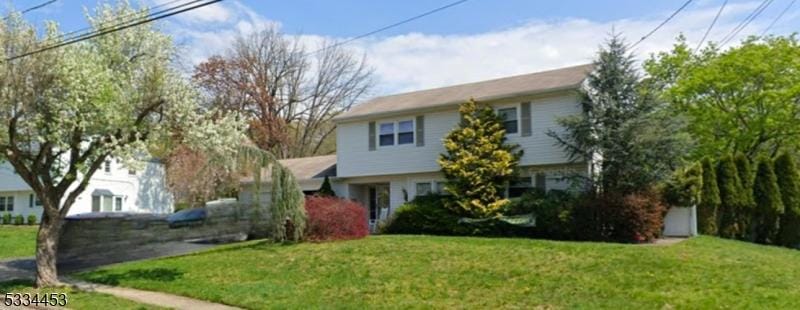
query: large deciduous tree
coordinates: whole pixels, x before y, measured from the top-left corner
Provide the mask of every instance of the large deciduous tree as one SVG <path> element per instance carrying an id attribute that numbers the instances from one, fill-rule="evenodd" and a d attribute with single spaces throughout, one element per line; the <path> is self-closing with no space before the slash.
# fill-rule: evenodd
<path id="1" fill-rule="evenodd" d="M 689 120 L 687 129 L 698 143 L 694 153 L 695 158 L 706 156 L 719 157 L 725 154 L 744 153 L 752 160 L 761 154 L 773 157 L 781 150 L 796 151 L 800 145 L 800 95 L 800 61 L 800 44 L 794 35 L 786 37 L 749 38 L 739 46 L 722 51 L 712 44 L 695 54 L 682 37 L 671 51 L 657 54 L 645 63 L 645 68 L 655 84 L 662 90 L 661 97 L 670 103 L 675 114 L 684 116 Z"/>
<path id="2" fill-rule="evenodd" d="M 339 46 L 327 43 L 320 49 L 311 53 L 296 39 L 283 34 L 271 27 L 248 35 L 241 35 L 235 41 L 232 48 L 222 55 L 213 56 L 196 67 L 194 78 L 204 89 L 212 105 L 228 111 L 240 112 L 249 122 L 250 137 L 262 149 L 273 151 L 280 158 L 300 157 L 332 152 L 336 149 L 331 139 L 334 131 L 332 118 L 348 109 L 357 101 L 365 96 L 372 85 L 372 70 L 367 67 L 363 58 L 358 58 Z"/>
<path id="3" fill-rule="evenodd" d="M 503 190 L 515 175 L 522 152 L 517 145 L 506 144 L 506 133 L 499 117 L 489 105 L 480 105 L 473 100 L 460 105 L 461 120 L 458 127 L 454 129 L 445 137 L 443 142 L 446 153 L 440 155 L 438 161 L 447 180 L 444 190 L 453 196 L 447 202 L 447 206 L 460 215 L 478 218 L 482 218 L 496 215 L 502 207 L 509 203 L 508 199 L 503 198 Z"/>
<path id="4" fill-rule="evenodd" d="M 613 35 L 598 52 L 594 65 L 594 71 L 589 74 L 581 95 L 582 113 L 560 119 L 558 123 L 564 127 L 564 131 L 549 131 L 548 135 L 554 138 L 557 144 L 567 152 L 571 160 L 590 163 L 595 173 L 589 181 L 595 192 L 611 192 L 623 195 L 643 190 L 668 177 L 680 161 L 688 145 L 687 135 L 681 134 L 682 122 L 678 119 L 665 114 L 660 104 L 642 81 L 633 57 L 628 51 L 625 42 L 617 35 Z"/>
<path id="5" fill-rule="evenodd" d="M 144 154 L 150 141 L 164 141 L 173 139 L 229 157 L 243 138 L 242 124 L 231 117 L 218 116 L 214 119 L 200 113 L 197 97 L 190 87 L 172 67 L 175 52 L 169 37 L 157 31 L 149 23 L 125 30 L 95 37 L 78 43 L 0 63 L 0 152 L 41 200 L 44 209 L 37 238 L 36 255 L 38 286 L 50 286 L 58 284 L 56 264 L 58 242 L 64 218 L 93 175 L 109 157 L 119 158 L 132 165 L 140 154 Z M 43 37 L 38 37 L 36 29 L 17 14 L 0 22 L 0 43 L 3 58 L 20 55 L 58 41 L 59 30 L 51 23 Z M 134 10 L 124 0 L 115 5 L 101 5 L 88 20 L 96 30 L 116 21 L 122 16 L 143 18 L 148 12 Z"/>

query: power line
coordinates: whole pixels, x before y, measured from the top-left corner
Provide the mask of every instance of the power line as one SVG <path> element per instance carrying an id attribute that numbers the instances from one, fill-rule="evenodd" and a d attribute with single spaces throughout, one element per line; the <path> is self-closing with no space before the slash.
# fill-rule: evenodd
<path id="1" fill-rule="evenodd" d="M 674 12 L 666 19 L 656 27 L 644 36 L 630 47 L 632 49 L 640 43 L 641 43 L 667 23 L 673 18 L 690 4 L 693 0 L 688 0 L 680 7 Z"/>
<path id="2" fill-rule="evenodd" d="M 720 44 L 720 48 L 724 46 L 734 38 L 751 22 L 756 18 L 770 5 L 773 0 L 765 0 L 738 25 L 727 35 L 722 39 Z"/>
<path id="3" fill-rule="evenodd" d="M 716 23 L 728 2 L 728 0 L 725 0 L 718 11 L 714 18 L 712 22 L 704 34 L 702 38 L 699 42 L 697 46 L 694 51 L 696 53 L 701 47 L 705 41 L 707 37 Z"/>
<path id="4" fill-rule="evenodd" d="M 769 25 L 769 26 L 765 28 L 761 34 L 761 36 L 764 36 L 782 17 L 791 7 L 795 4 L 796 0 L 792 0 L 780 13 Z"/>
<path id="5" fill-rule="evenodd" d="M 100 29 L 112 27 L 116 27 L 138 20 L 144 19 L 150 16 L 154 16 L 160 14 L 202 1 L 203 0 L 194 0 L 166 9 L 140 17 L 136 15 L 140 15 L 141 11 L 136 11 L 117 17 L 113 20 L 112 20 L 102 22 L 96 27 Z M 85 36 L 95 31 L 93 26 L 89 26 L 63 34 L 59 35 L 53 38 L 48 39 L 43 43 L 47 44 L 65 40 L 66 39 L 70 40 Z M 152 12 L 159 8 L 178 2 L 183 0 L 173 0 L 148 8 L 148 11 Z M 132 16 L 137 17 L 135 18 L 123 21 L 110 26 L 106 26 L 114 22 L 116 22 Z M 86 33 L 78 35 L 74 35 L 84 32 Z"/>
<path id="6" fill-rule="evenodd" d="M 10 61 L 39 53 L 72 44 L 107 34 L 119 31 L 140 25 L 158 20 L 175 15 L 210 5 L 224 0 L 212 0 L 210 1 L 176 11 L 161 15 L 155 16 L 157 14 L 151 14 L 149 18 L 118 27 L 94 32 L 77 38 L 68 40 L 54 45 L 47 46 L 43 48 L 5 59 L 5 61 Z"/>
<path id="7" fill-rule="evenodd" d="M 44 2 L 34 6 L 24 9 L 19 12 L 21 15 L 40 8 L 44 7 L 56 2 L 58 0 L 51 0 Z M 8 17 L 4 17 L 3 20 L 6 20 L 10 17 L 6 16 Z"/>
<path id="8" fill-rule="evenodd" d="M 352 38 L 329 46 L 321 48 L 309 54 L 316 54 L 322 51 L 344 45 L 349 43 L 372 35 L 404 24 L 424 17 L 449 8 L 462 4 L 469 0 L 460 0 L 451 3 L 423 13 L 406 19 L 383 27 L 363 34 L 357 36 Z"/>

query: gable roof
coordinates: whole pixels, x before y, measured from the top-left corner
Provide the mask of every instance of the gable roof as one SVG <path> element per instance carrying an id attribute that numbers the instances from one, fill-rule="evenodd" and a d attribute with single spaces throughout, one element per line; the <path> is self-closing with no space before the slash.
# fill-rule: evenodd
<path id="1" fill-rule="evenodd" d="M 327 176 L 332 177 L 336 177 L 336 154 L 330 155 L 308 157 L 287 159 L 279 160 L 279 162 L 291 171 L 294 175 L 297 181 L 301 181 L 317 179 L 321 179 Z M 271 169 L 262 169 L 262 182 L 269 182 L 271 175 Z M 246 177 L 239 180 L 244 183 L 251 183 L 254 181 L 253 177 Z"/>
<path id="2" fill-rule="evenodd" d="M 477 82 L 398 94 L 374 98 L 355 106 L 350 110 L 334 118 L 335 121 L 351 120 L 371 116 L 392 114 L 427 108 L 434 108 L 460 104 L 473 97 L 476 101 L 486 101 L 518 96 L 531 95 L 569 89 L 577 89 L 592 69 L 592 63 L 577 66 Z"/>

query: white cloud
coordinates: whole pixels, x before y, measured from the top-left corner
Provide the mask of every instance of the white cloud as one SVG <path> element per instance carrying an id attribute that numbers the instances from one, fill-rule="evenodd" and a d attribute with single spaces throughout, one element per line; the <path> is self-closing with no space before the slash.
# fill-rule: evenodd
<path id="1" fill-rule="evenodd" d="M 533 20 L 518 26 L 490 32 L 465 35 L 441 35 L 414 33 L 384 37 L 370 38 L 351 43 L 349 47 L 355 51 L 366 54 L 369 64 L 374 67 L 378 82 L 377 94 L 381 94 L 443 86 L 544 70 L 590 62 L 603 41 L 613 29 L 623 34 L 630 43 L 635 42 L 666 18 L 670 11 L 654 15 L 604 22 L 573 18 L 557 20 Z M 224 8 L 232 15 L 224 21 L 225 27 L 199 28 L 186 22 L 176 35 L 188 38 L 190 62 L 196 63 L 208 56 L 223 51 L 236 35 L 280 24 L 266 19 L 237 1 L 232 1 Z M 713 3 L 700 3 L 682 13 L 635 48 L 640 60 L 655 52 L 667 50 L 673 45 L 678 34 L 683 33 L 693 47 L 701 37 L 718 11 L 718 5 Z M 757 6 L 757 2 L 729 4 L 708 39 L 719 41 Z M 740 32 L 732 44 L 745 36 L 759 33 L 772 19 L 764 18 L 754 22 Z M 313 35 L 301 35 L 300 40 L 309 43 L 309 50 L 313 50 L 322 39 L 344 40 L 348 38 L 331 38 Z"/>

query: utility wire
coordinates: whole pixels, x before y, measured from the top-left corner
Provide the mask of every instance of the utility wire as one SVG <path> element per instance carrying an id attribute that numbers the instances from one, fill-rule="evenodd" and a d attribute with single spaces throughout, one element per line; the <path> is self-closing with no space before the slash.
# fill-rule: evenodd
<path id="1" fill-rule="evenodd" d="M 791 7 L 795 4 L 796 0 L 792 0 L 780 13 L 769 25 L 769 26 L 765 28 L 761 34 L 762 37 L 774 26 Z"/>
<path id="2" fill-rule="evenodd" d="M 112 27 L 116 27 L 139 20 L 145 19 L 150 16 L 154 16 L 160 14 L 202 1 L 203 0 L 194 0 L 176 6 L 143 16 L 136 16 L 142 12 L 138 10 L 118 17 L 113 20 L 102 22 L 97 26 L 98 30 Z M 70 40 L 85 36 L 95 31 L 93 26 L 89 26 L 60 35 L 49 39 L 42 43 L 47 44 L 54 43 L 66 40 Z M 148 8 L 148 12 L 152 12 L 159 8 L 173 4 L 183 0 L 173 0 Z M 137 17 L 129 20 L 123 20 L 132 16 Z M 110 26 L 107 26 L 113 22 L 119 22 Z"/>
<path id="3" fill-rule="evenodd" d="M 44 2 L 34 6 L 24 9 L 23 10 L 18 13 L 20 14 L 24 14 L 37 9 L 47 6 L 57 1 L 58 0 L 51 0 Z M 10 17 L 6 16 L 8 17 L 4 17 L 3 20 L 6 20 Z"/>
<path id="4" fill-rule="evenodd" d="M 57 44 L 52 45 L 36 50 L 5 59 L 5 61 L 11 61 L 46 51 L 72 44 L 100 36 L 119 31 L 140 25 L 158 20 L 175 15 L 210 5 L 224 0 L 211 0 L 211 1 L 195 5 L 190 7 L 160 15 L 152 14 L 146 19 L 141 20 L 114 28 L 100 30 L 77 38 L 68 40 Z"/>
<path id="5" fill-rule="evenodd" d="M 727 44 L 734 38 L 751 22 L 756 18 L 771 4 L 773 0 L 765 0 L 738 25 L 727 35 L 720 41 L 720 48 Z"/>
<path id="6" fill-rule="evenodd" d="M 661 23 L 656 27 L 644 36 L 638 41 L 632 45 L 631 45 L 630 49 L 632 49 L 639 44 L 645 40 L 654 33 L 667 23 L 673 18 L 690 4 L 693 0 L 688 0 L 680 7 Z"/>
<path id="7" fill-rule="evenodd" d="M 707 37 L 716 23 L 728 2 L 728 0 L 725 0 L 718 11 L 714 18 L 712 22 L 704 34 L 702 38 L 699 42 L 694 51 L 695 54 L 701 47 L 705 41 Z"/>
<path id="8" fill-rule="evenodd" d="M 403 20 L 383 27 L 363 34 L 357 36 L 352 38 L 329 46 L 321 48 L 309 54 L 316 54 L 325 50 L 333 48 L 344 45 L 349 43 L 375 34 L 404 24 L 427 16 L 438 12 L 464 3 L 469 0 L 459 0 L 446 5 Z"/>

